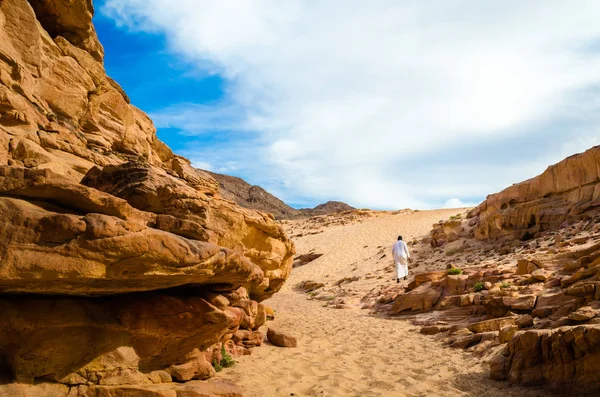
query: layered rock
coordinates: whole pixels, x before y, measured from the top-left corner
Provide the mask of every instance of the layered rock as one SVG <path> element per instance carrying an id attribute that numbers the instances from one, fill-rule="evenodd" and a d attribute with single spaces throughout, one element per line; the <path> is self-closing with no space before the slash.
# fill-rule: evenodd
<path id="1" fill-rule="evenodd" d="M 240 207 L 220 195 L 218 182 L 204 171 L 197 170 L 158 140 L 151 119 L 132 105 L 120 86 L 106 75 L 102 64 L 103 52 L 92 23 L 93 8 L 90 0 L 2 0 L 0 6 L 0 376 L 20 383 L 0 386 L 0 395 L 112 396 L 131 395 L 240 395 L 238 388 L 226 382 L 170 384 L 213 376 L 210 356 L 224 345 L 231 353 L 246 354 L 257 329 L 266 321 L 265 307 L 258 303 L 279 290 L 290 273 L 295 248 L 270 215 Z M 250 335 L 232 338 L 242 328 Z"/>
<path id="2" fill-rule="evenodd" d="M 598 212 L 600 207 L 600 146 L 596 146 L 583 153 L 574 155 L 550 167 L 539 176 L 514 185 L 498 193 L 490 195 L 471 215 L 478 217 L 474 235 L 479 239 L 509 238 L 520 239 L 532 238 L 539 232 L 558 228 L 565 222 L 571 222 L 590 218 Z"/>
<path id="3" fill-rule="evenodd" d="M 512 383 L 533 386 L 545 385 L 558 392 L 568 395 L 595 395 L 600 392 L 600 384 L 597 371 L 600 366 L 600 325 L 587 325 L 575 327 L 565 327 L 552 330 L 531 330 L 516 335 L 502 353 L 493 360 L 491 374 L 492 378 L 498 380 L 507 380 Z"/>
<path id="4" fill-rule="evenodd" d="M 451 347 L 465 349 L 478 353 L 488 351 L 501 344 L 506 344 L 501 354 L 495 357 L 491 364 L 492 379 L 506 380 L 514 384 L 546 386 L 556 391 L 572 395 L 596 395 L 600 390 L 597 371 L 600 350 L 599 325 L 600 307 L 600 248 L 598 232 L 592 233 L 584 230 L 585 239 L 572 234 L 571 239 L 561 240 L 562 249 L 554 251 L 548 249 L 556 244 L 557 239 L 548 236 L 529 242 L 534 245 L 546 245 L 546 249 L 535 252 L 536 258 L 507 260 L 502 263 L 469 266 L 456 275 L 448 274 L 460 272 L 454 268 L 445 270 L 416 274 L 413 281 L 406 287 L 397 289 L 394 294 L 380 296 L 376 303 L 370 306 L 379 312 L 384 311 L 392 315 L 408 315 L 424 334 L 435 335 Z M 577 230 L 585 221 L 573 227 Z"/>

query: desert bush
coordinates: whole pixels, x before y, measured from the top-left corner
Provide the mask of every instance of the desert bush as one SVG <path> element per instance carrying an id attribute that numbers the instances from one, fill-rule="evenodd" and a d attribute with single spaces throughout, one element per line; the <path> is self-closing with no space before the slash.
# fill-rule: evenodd
<path id="1" fill-rule="evenodd" d="M 225 349 L 225 347 L 226 346 L 222 345 L 221 350 L 221 354 L 222 358 L 220 364 L 223 368 L 233 367 L 236 363 L 236 362 L 231 355 L 229 355 Z"/>
<path id="2" fill-rule="evenodd" d="M 224 343 L 221 347 L 221 358 L 220 362 L 215 358 L 212 363 L 213 366 L 216 372 L 219 372 L 226 368 L 234 366 L 236 362 L 233 358 L 225 349 Z"/>
<path id="3" fill-rule="evenodd" d="M 463 273 L 463 270 L 459 268 L 450 268 L 452 269 L 448 269 L 447 274 L 450 275 L 459 275 Z"/>
<path id="4" fill-rule="evenodd" d="M 475 283 L 473 289 L 474 287 L 475 292 L 479 292 L 483 290 L 483 283 L 481 282 L 477 282 Z"/>
<path id="5" fill-rule="evenodd" d="M 216 372 L 218 372 L 222 371 L 223 367 L 220 365 L 219 361 L 215 358 L 212 363 L 213 366 Z"/>

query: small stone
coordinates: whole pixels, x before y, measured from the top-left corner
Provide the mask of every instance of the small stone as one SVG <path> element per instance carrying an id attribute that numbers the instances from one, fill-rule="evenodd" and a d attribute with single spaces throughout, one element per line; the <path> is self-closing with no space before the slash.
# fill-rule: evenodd
<path id="1" fill-rule="evenodd" d="M 287 333 L 279 331 L 269 328 L 267 332 L 267 338 L 273 345 L 281 347 L 297 347 L 297 339 Z"/>
<path id="2" fill-rule="evenodd" d="M 442 332 L 448 331 L 449 327 L 445 326 L 436 325 L 434 326 L 427 326 L 420 329 L 420 333 L 426 335 L 434 335 L 438 334 Z"/>
<path id="3" fill-rule="evenodd" d="M 532 316 L 528 314 L 526 314 L 521 316 L 515 320 L 515 324 L 521 329 L 532 327 L 534 323 Z"/>

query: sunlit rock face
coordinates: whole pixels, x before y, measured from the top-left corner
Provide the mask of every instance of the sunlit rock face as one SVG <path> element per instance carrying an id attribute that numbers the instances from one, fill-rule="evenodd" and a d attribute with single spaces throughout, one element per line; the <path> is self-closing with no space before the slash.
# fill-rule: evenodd
<path id="1" fill-rule="evenodd" d="M 540 231 L 556 229 L 566 222 L 572 222 L 593 217 L 600 210 L 600 146 L 596 146 L 583 153 L 572 156 L 550 167 L 541 175 L 514 185 L 498 193 L 488 196 L 486 200 L 476 208 L 473 214 L 479 217 L 475 230 L 475 236 L 480 239 L 512 238 L 519 239 L 533 238 Z"/>
<path id="2" fill-rule="evenodd" d="M 149 393 L 153 395 L 239 395 L 236 386 L 226 382 L 172 384 L 168 382 L 208 378 L 214 373 L 203 352 L 225 342 L 230 350 L 237 349 L 230 337 L 240 328 L 255 329 L 264 322 L 264 306 L 257 304 L 279 290 L 291 271 L 294 246 L 269 214 L 242 208 L 220 196 L 218 183 L 208 174 L 195 168 L 157 139 L 151 119 L 132 105 L 121 87 L 106 75 L 103 65 L 103 50 L 92 23 L 93 7 L 89 0 L 1 0 L 0 9 L 0 378 L 31 385 L 0 385 L 0 395 L 125 395 Z"/>

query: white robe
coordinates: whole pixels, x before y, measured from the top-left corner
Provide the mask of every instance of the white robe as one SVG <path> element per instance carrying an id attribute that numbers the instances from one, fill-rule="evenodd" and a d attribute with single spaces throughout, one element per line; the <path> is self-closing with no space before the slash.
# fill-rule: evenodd
<path id="1" fill-rule="evenodd" d="M 405 242 L 399 239 L 394 245 L 392 249 L 397 272 L 397 278 L 402 278 L 408 275 L 408 261 L 410 258 L 409 250 Z"/>

